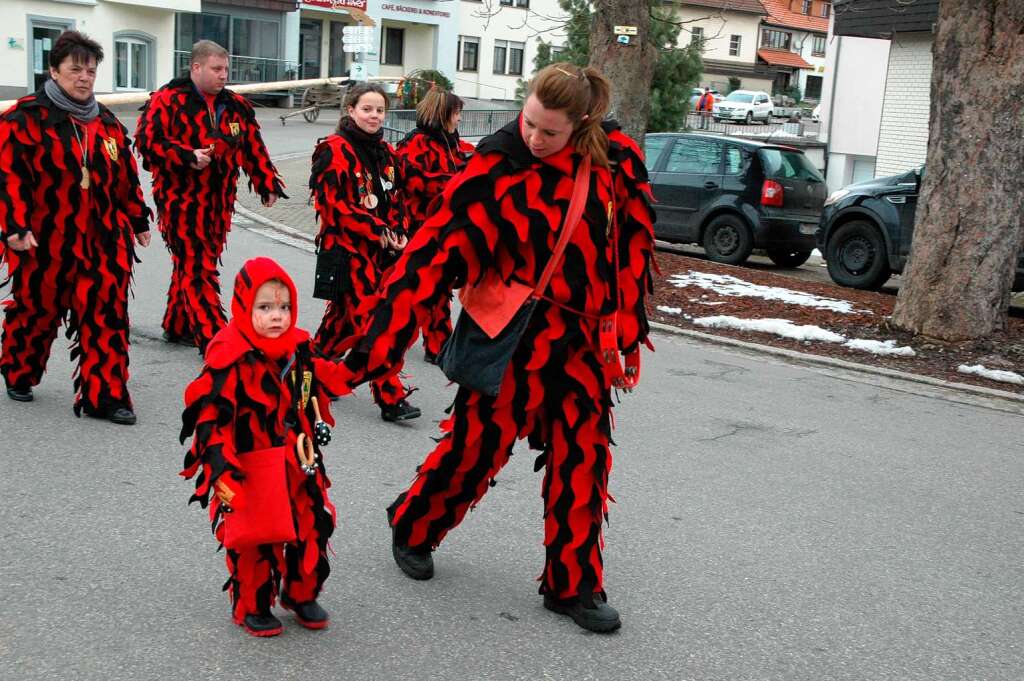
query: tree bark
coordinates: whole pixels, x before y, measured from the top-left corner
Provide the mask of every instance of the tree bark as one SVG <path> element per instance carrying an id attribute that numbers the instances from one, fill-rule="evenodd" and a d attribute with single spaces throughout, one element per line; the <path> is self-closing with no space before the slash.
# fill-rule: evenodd
<path id="1" fill-rule="evenodd" d="M 893 325 L 920 335 L 951 341 L 981 338 L 1006 328 L 1011 286 L 1018 254 L 1024 243 L 1024 24 L 1024 0 L 942 0 L 933 53 L 929 146 L 910 259 L 892 318 Z"/>
<path id="2" fill-rule="evenodd" d="M 641 143 L 646 132 L 651 102 L 651 86 L 657 54 L 656 46 L 651 44 L 648 39 L 651 21 L 649 0 L 594 0 L 593 5 L 595 10 L 591 35 L 590 65 L 602 71 L 612 84 L 612 115 L 622 126 L 625 133 Z M 638 35 L 629 36 L 629 44 L 619 44 L 614 33 L 614 26 L 636 26 Z"/>

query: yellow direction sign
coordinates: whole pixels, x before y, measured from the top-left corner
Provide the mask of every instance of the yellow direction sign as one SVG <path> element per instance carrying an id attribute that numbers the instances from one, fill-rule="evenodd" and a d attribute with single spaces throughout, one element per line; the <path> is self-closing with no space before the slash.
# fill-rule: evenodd
<path id="1" fill-rule="evenodd" d="M 614 35 L 637 35 L 638 31 L 637 26 L 614 26 Z"/>

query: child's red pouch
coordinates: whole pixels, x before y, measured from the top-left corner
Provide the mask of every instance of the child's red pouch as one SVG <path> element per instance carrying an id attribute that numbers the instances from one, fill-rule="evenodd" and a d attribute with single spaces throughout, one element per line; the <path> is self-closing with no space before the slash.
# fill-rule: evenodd
<path id="1" fill-rule="evenodd" d="M 296 540 L 296 534 L 286 476 L 286 460 L 288 449 L 282 446 L 245 453 L 238 456 L 243 480 L 239 496 L 241 503 L 233 506 L 233 511 L 225 515 L 224 547 L 230 549 L 250 548 L 262 544 L 292 542 Z"/>

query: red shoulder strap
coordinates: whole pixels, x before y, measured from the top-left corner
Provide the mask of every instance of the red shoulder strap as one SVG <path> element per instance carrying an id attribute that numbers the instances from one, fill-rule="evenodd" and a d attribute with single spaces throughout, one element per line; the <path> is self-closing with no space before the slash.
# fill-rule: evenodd
<path id="1" fill-rule="evenodd" d="M 534 290 L 534 296 L 541 297 L 545 291 L 566 247 L 582 216 L 589 190 L 591 167 L 591 158 L 589 154 L 584 156 L 576 173 L 573 193 L 557 244 Z"/>

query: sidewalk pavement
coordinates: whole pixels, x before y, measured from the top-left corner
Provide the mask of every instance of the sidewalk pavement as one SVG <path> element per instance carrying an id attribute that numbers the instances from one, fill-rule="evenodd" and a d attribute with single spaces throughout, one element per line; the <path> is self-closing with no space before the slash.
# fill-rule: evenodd
<path id="1" fill-rule="evenodd" d="M 240 184 L 237 201 L 242 206 L 258 216 L 275 223 L 286 225 L 312 238 L 316 236 L 318 229 L 315 211 L 310 201 L 308 185 L 309 181 L 312 149 L 309 153 L 301 156 L 291 155 L 280 160 L 275 159 L 275 163 L 286 185 L 287 199 L 279 198 L 273 207 L 269 208 L 262 206 L 259 195 L 249 191 Z"/>

